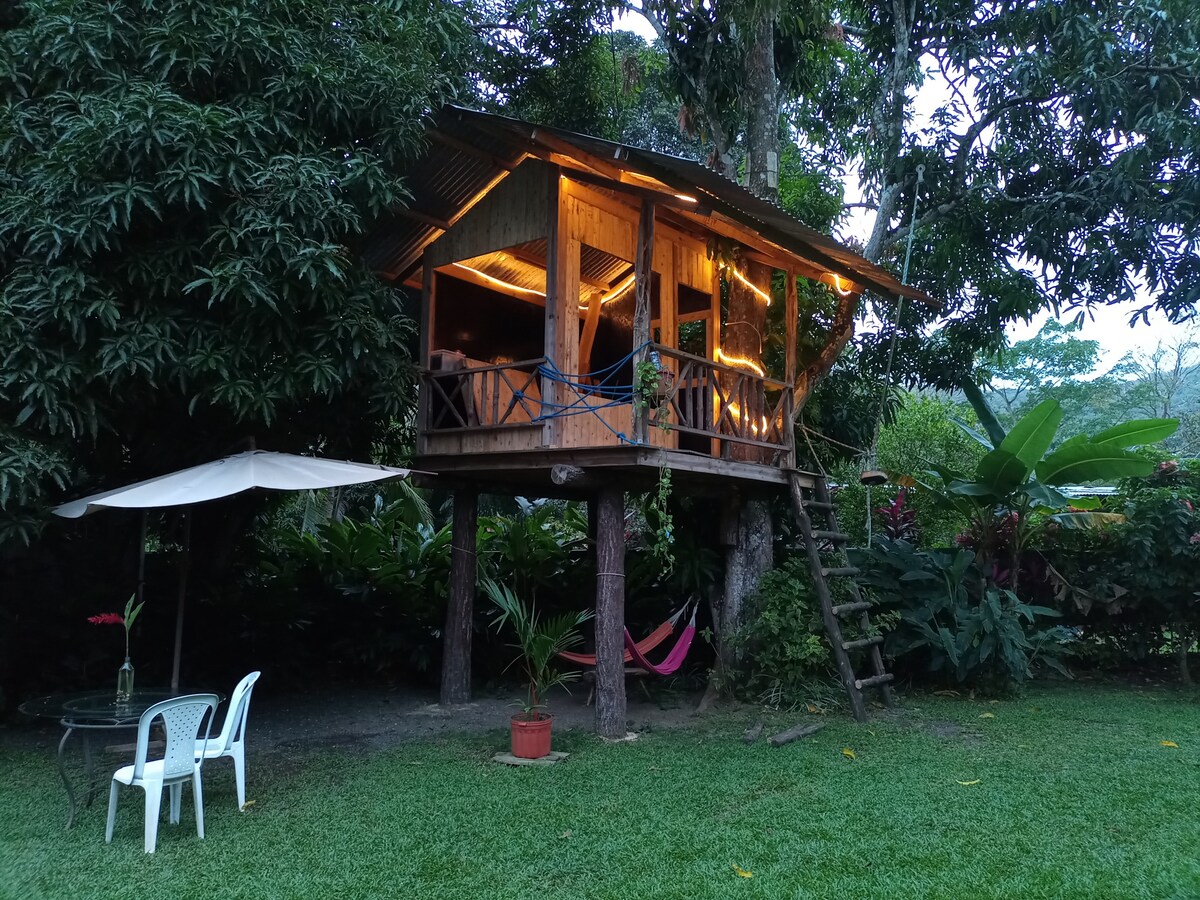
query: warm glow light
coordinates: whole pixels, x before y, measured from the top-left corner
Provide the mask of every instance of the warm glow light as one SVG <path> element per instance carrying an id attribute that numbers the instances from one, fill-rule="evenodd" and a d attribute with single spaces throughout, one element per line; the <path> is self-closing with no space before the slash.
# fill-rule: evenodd
<path id="1" fill-rule="evenodd" d="M 717 360 L 731 366 L 745 368 L 754 372 L 760 377 L 765 377 L 765 370 L 756 362 L 748 358 L 727 355 L 719 346 L 716 350 L 716 356 Z"/>
<path id="2" fill-rule="evenodd" d="M 675 198 L 685 202 L 692 203 L 696 203 L 699 201 L 695 197 L 685 194 L 679 193 L 674 194 Z"/>
<path id="3" fill-rule="evenodd" d="M 759 423 L 753 422 L 750 423 L 750 428 L 752 435 L 757 438 L 763 435 L 764 439 L 768 432 L 768 424 L 766 415 L 761 415 Z M 736 402 L 731 402 L 727 407 L 737 421 L 741 424 L 742 418 L 740 405 Z"/>
<path id="4" fill-rule="evenodd" d="M 625 294 L 628 290 L 634 286 L 636 279 L 636 274 L 631 274 L 621 282 L 608 293 L 601 297 L 601 304 L 606 304 L 619 298 Z"/>
<path id="5" fill-rule="evenodd" d="M 833 289 L 841 296 L 847 296 L 853 292 L 852 286 L 844 288 L 843 289 L 841 277 L 834 273 L 827 273 L 832 282 Z"/>
<path id="6" fill-rule="evenodd" d="M 771 295 L 750 281 L 745 275 L 735 268 L 730 267 L 733 276 L 744 285 L 753 291 L 756 295 L 765 300 L 768 306 L 771 305 L 772 300 Z"/>
<path id="7" fill-rule="evenodd" d="M 472 267 L 459 263 L 453 263 L 455 267 L 470 272 L 486 281 L 510 290 L 519 292 L 539 297 L 545 298 L 546 294 L 544 292 L 519 286 L 495 277 Z"/>
<path id="8" fill-rule="evenodd" d="M 618 299 L 626 293 L 634 286 L 636 279 L 636 274 L 630 274 L 607 293 L 600 297 L 600 304 L 603 305 Z M 590 304 L 580 303 L 579 309 L 587 309 Z"/>

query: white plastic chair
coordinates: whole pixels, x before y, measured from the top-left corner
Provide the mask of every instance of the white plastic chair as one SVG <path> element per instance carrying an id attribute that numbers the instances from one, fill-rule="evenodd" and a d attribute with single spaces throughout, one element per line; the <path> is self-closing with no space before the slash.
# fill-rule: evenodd
<path id="1" fill-rule="evenodd" d="M 202 728 L 207 739 L 219 700 L 216 694 L 193 694 L 162 701 L 148 708 L 140 717 L 134 763 L 116 770 L 111 783 L 105 842 L 113 841 L 119 785 L 139 787 L 145 792 L 145 853 L 155 852 L 163 787 L 169 785 L 171 793 L 169 821 L 174 825 L 180 821 L 182 783 L 191 780 L 198 836 L 203 840 L 204 834 L 201 777 L 201 759 L 196 758 L 194 747 Z M 163 720 L 166 737 L 163 759 L 147 760 L 151 725 L 159 716 Z"/>
<path id="2" fill-rule="evenodd" d="M 195 751 L 198 759 L 215 759 L 227 756 L 233 760 L 239 810 L 245 806 L 245 729 L 252 689 L 262 672 L 256 671 L 244 677 L 235 688 L 231 696 L 227 714 L 220 734 L 205 741 L 197 741 Z"/>

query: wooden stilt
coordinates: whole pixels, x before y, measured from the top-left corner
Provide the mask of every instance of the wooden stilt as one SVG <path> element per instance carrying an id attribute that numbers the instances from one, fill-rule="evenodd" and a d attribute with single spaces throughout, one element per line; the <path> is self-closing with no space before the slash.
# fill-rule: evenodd
<path id="1" fill-rule="evenodd" d="M 597 582 L 595 631 L 596 641 L 596 730 L 601 737 L 620 738 L 626 734 L 626 704 L 623 655 L 624 649 L 624 493 L 618 489 L 607 487 L 598 493 L 595 501 Z"/>
<path id="2" fill-rule="evenodd" d="M 469 702 L 471 694 L 470 689 L 472 627 L 476 579 L 477 494 L 473 491 L 459 490 L 454 493 L 451 566 L 444 643 L 440 699 L 441 705 L 455 705 Z"/>

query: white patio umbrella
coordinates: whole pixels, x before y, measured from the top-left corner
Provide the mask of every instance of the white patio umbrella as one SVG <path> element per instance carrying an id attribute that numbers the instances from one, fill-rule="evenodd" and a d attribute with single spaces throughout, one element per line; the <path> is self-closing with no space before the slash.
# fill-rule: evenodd
<path id="1" fill-rule="evenodd" d="M 312 490 L 403 478 L 411 474 L 408 469 L 346 461 L 331 460 L 258 450 L 252 450 L 70 502 L 55 508 L 54 513 L 65 518 L 78 518 L 103 509 L 147 509 L 190 505 L 221 498 L 257 488 L 286 491 Z M 185 514 L 184 543 L 184 561 L 180 574 L 171 689 L 178 691 L 182 641 L 183 619 L 190 545 L 190 515 Z M 144 555 L 144 521 L 140 554 Z M 142 561 L 139 557 L 139 594 Z"/>

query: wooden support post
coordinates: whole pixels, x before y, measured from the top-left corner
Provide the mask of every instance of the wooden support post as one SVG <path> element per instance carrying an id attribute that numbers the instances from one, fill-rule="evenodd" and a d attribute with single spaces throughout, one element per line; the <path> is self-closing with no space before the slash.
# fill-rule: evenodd
<path id="1" fill-rule="evenodd" d="M 642 348 L 633 356 L 635 389 L 638 365 L 648 359 L 648 349 L 644 345 L 650 341 L 650 331 L 653 269 L 654 227 L 655 205 L 647 198 L 642 204 L 639 220 L 635 261 L 635 306 L 633 324 L 633 348 Z M 648 410 L 643 403 L 637 410 L 634 422 L 634 440 L 645 444 L 648 440 Z"/>
<path id="2" fill-rule="evenodd" d="M 624 676 L 624 570 L 624 493 L 616 488 L 609 487 L 601 490 L 593 502 L 596 508 L 596 559 L 597 569 L 595 635 L 596 649 L 596 730 L 600 736 L 612 739 L 623 738 L 626 733 L 626 702 Z"/>
<path id="3" fill-rule="evenodd" d="M 419 345 L 419 372 L 429 371 L 431 350 L 434 339 L 436 273 L 427 260 L 423 266 L 420 320 Z M 426 384 L 419 384 L 418 389 L 417 418 L 417 455 L 426 451 L 428 439 L 426 433 L 429 427 L 430 389 Z"/>
<path id="4" fill-rule="evenodd" d="M 786 270 L 785 275 L 785 330 L 786 338 L 785 375 L 784 379 L 789 385 L 794 384 L 796 375 L 796 349 L 798 321 L 798 294 L 795 270 Z"/>
<path id="5" fill-rule="evenodd" d="M 567 192 L 559 169 L 552 168 L 548 207 L 548 246 L 544 343 L 545 356 L 562 372 L 574 374 L 579 372 L 579 321 L 578 310 L 581 242 L 571 238 L 571 227 Z M 568 391 L 558 382 L 547 379 L 542 383 L 542 396 L 551 411 L 572 401 Z M 544 446 L 560 446 L 564 420 L 550 417 L 545 423 Z"/>
<path id="6" fill-rule="evenodd" d="M 477 572 L 476 549 L 477 525 L 477 494 L 473 491 L 455 490 L 453 504 L 452 547 L 443 655 L 440 701 L 443 706 L 463 704 L 470 701 L 471 652 L 473 612 Z"/>
<path id="7" fill-rule="evenodd" d="M 798 324 L 798 303 L 797 276 L 794 270 L 789 269 L 785 273 L 786 284 L 785 297 L 786 341 L 785 370 L 785 379 L 789 400 L 784 406 L 781 426 L 787 447 L 787 452 L 784 464 L 788 467 L 794 467 L 796 458 L 795 445 L 794 410 L 795 406 L 794 387 L 796 379 Z"/>
<path id="8" fill-rule="evenodd" d="M 565 313 L 559 291 L 560 272 L 567 249 L 568 230 L 561 216 L 560 192 L 562 191 L 560 170 L 553 166 L 549 171 L 550 185 L 547 212 L 547 244 L 546 287 L 543 353 L 557 366 L 560 362 L 556 355 L 559 341 L 560 319 Z M 541 386 L 541 394 L 549 410 L 554 410 L 562 401 L 563 386 L 555 381 L 543 378 Z M 560 420 L 551 417 L 545 421 L 543 445 L 549 447 L 556 446 Z"/>

